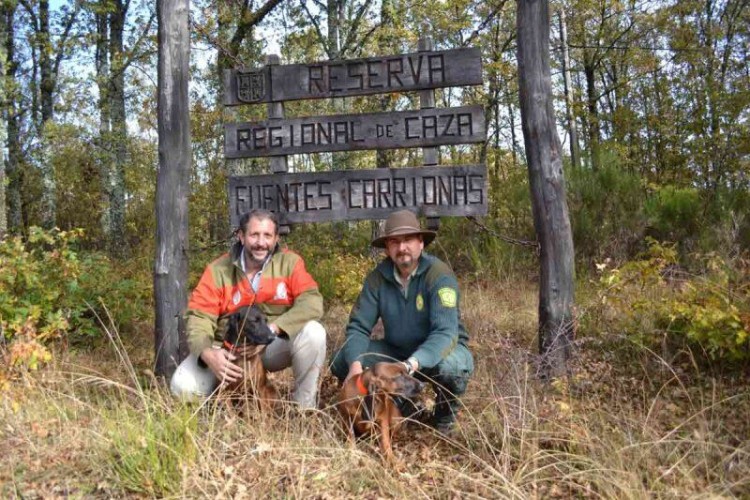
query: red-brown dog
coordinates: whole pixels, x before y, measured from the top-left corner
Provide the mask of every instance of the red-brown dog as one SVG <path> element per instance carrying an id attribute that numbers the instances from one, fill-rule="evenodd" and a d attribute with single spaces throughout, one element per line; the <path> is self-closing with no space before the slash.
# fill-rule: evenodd
<path id="1" fill-rule="evenodd" d="M 224 343 L 224 348 L 235 354 L 238 358 L 235 362 L 243 369 L 244 377 L 237 381 L 226 385 L 223 390 L 233 402 L 244 401 L 247 396 L 252 395 L 256 397 L 261 410 L 266 411 L 272 409 L 279 398 L 278 392 L 268 380 L 266 371 L 263 366 L 261 357 L 267 345 L 275 339 L 275 335 L 269 327 L 263 314 L 256 306 L 241 308 L 237 313 L 230 316 Z"/>
<path id="2" fill-rule="evenodd" d="M 380 362 L 358 375 L 351 378 L 344 383 L 339 392 L 338 410 L 351 437 L 379 433 L 381 451 L 389 459 L 393 458 L 392 439 L 404 419 L 392 398 L 394 395 L 409 398 L 416 397 L 425 385 L 408 374 L 405 366 L 399 362 Z"/>

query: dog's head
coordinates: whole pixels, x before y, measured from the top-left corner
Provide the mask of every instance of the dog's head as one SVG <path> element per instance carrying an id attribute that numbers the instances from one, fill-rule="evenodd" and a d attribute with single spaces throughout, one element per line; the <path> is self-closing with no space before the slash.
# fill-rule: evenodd
<path id="1" fill-rule="evenodd" d="M 370 370 L 371 372 L 368 383 L 369 385 L 368 389 L 370 393 L 382 392 L 396 396 L 403 396 L 409 398 L 415 397 L 421 392 L 424 387 L 423 383 L 408 374 L 405 366 L 399 362 L 378 362 Z"/>
<path id="2" fill-rule="evenodd" d="M 226 341 L 233 345 L 247 344 L 264 345 L 271 343 L 276 337 L 274 333 L 267 324 L 265 316 L 255 305 L 251 307 L 242 307 L 236 312 L 229 316 L 226 337 Z"/>

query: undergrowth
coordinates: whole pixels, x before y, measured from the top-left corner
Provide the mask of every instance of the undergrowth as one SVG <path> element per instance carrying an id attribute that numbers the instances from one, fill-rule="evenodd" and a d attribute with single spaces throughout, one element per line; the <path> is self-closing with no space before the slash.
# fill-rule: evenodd
<path id="1" fill-rule="evenodd" d="M 750 494 L 750 427 L 745 416 L 750 408 L 750 395 L 741 378 L 729 374 L 711 378 L 692 363 L 676 365 L 626 336 L 598 335 L 579 330 L 578 350 L 569 379 L 540 386 L 534 360 L 536 287 L 529 283 L 475 281 L 463 283 L 465 314 L 478 369 L 465 397 L 457 434 L 450 441 L 417 424 L 411 424 L 395 442 L 396 465 L 383 462 L 374 441 L 348 442 L 334 411 L 335 383 L 327 372 L 322 381 L 320 410 L 301 413 L 288 404 L 275 415 L 263 415 L 252 409 L 241 415 L 211 401 L 202 404 L 176 402 L 150 374 L 148 364 L 136 365 L 134 359 L 149 359 L 137 351 L 153 349 L 147 334 L 128 352 L 111 324 L 106 329 L 112 339 L 107 349 L 61 353 L 46 370 L 25 373 L 5 390 L 0 407 L 0 424 L 4 453 L 0 458 L 1 495 L 14 497 L 99 496 L 254 498 L 260 497 L 383 498 L 421 497 L 450 498 L 558 498 L 581 497 L 626 498 L 712 496 L 745 496 Z M 333 305 L 324 319 L 329 331 L 331 350 L 342 342 L 347 307 Z M 287 399 L 291 378 L 285 372 L 272 379 Z M 600 324 L 596 318 L 582 324 L 586 330 Z"/>

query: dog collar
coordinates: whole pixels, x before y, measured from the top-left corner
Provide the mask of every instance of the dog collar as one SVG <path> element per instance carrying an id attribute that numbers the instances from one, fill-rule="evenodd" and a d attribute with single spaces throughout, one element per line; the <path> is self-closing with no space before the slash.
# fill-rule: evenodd
<path id="1" fill-rule="evenodd" d="M 223 347 L 229 351 L 231 351 L 235 349 L 235 346 L 228 341 L 224 339 L 223 343 Z"/>
<path id="2" fill-rule="evenodd" d="M 360 394 L 360 395 L 364 396 L 368 394 L 368 390 L 366 386 L 364 384 L 362 380 L 362 373 L 360 373 L 356 378 L 356 385 L 357 389 Z"/>

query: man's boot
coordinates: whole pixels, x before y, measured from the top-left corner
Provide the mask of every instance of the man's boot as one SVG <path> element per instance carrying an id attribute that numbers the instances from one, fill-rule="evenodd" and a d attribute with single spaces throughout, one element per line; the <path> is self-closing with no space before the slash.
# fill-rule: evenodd
<path id="1" fill-rule="evenodd" d="M 438 432 L 446 436 L 450 436 L 455 427 L 456 417 L 460 408 L 460 404 L 458 400 L 444 388 L 437 387 L 435 405 L 432 417 L 431 424 Z"/>

